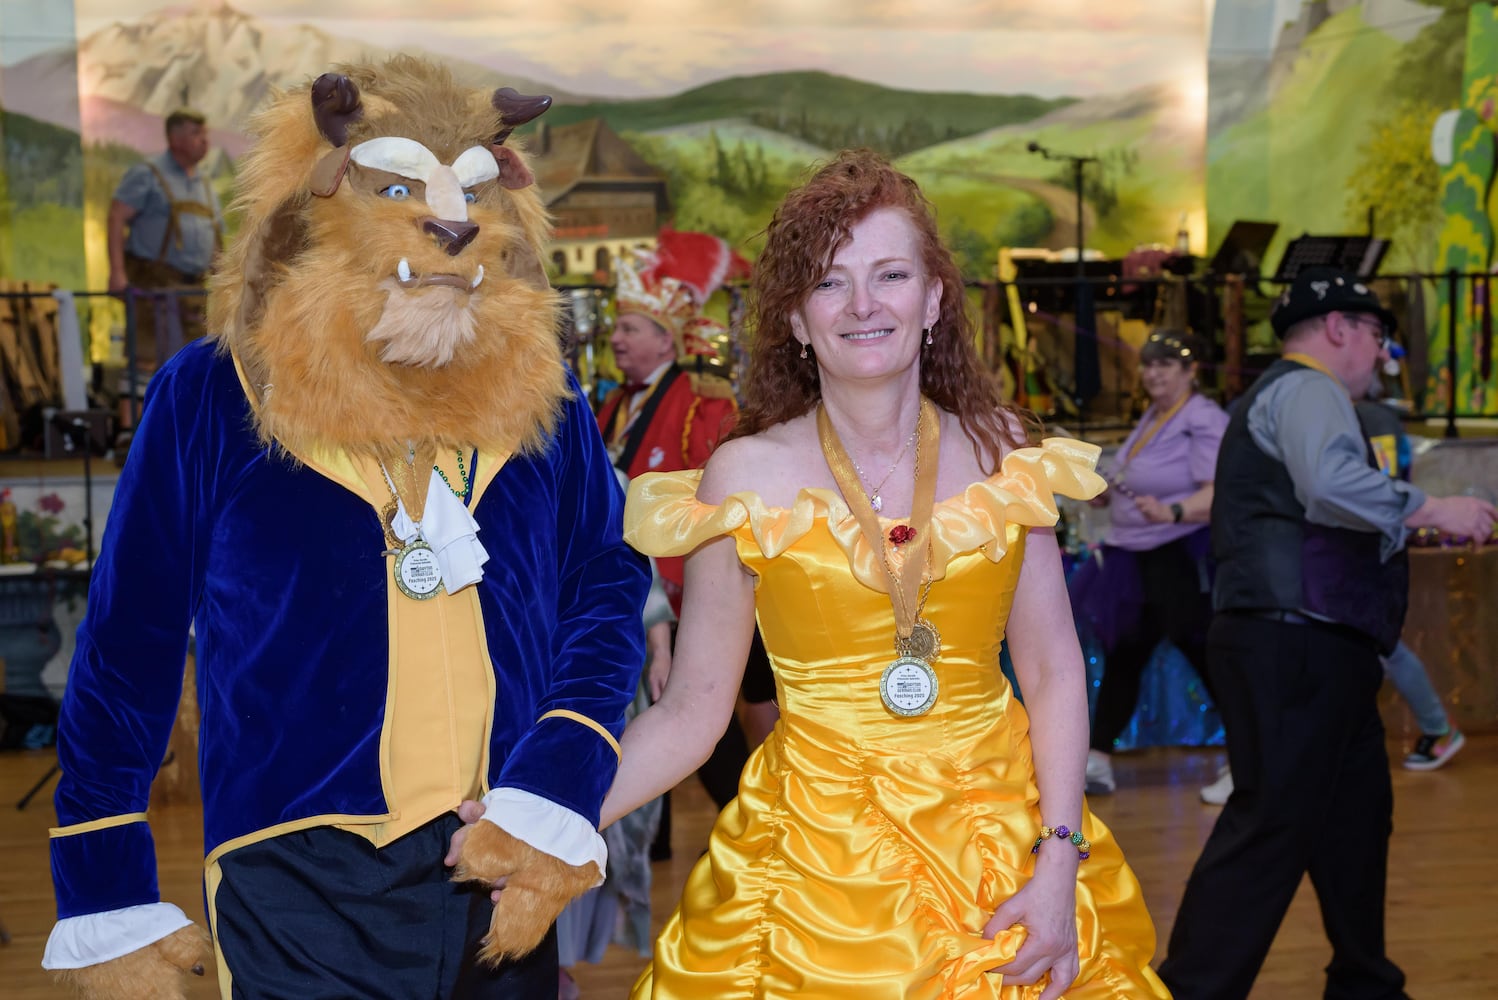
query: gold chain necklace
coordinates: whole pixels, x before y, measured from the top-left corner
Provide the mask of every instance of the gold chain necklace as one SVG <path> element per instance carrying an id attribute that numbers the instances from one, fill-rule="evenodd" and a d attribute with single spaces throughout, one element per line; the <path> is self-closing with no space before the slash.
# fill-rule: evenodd
<path id="1" fill-rule="evenodd" d="M 393 548 L 399 548 L 401 543 L 394 533 L 393 524 L 401 502 L 405 503 L 408 515 L 419 525 L 424 514 L 424 496 L 418 507 L 417 501 L 419 493 L 414 470 L 415 447 L 408 445 L 407 463 L 404 469 L 396 462 L 397 476 L 392 477 L 387 467 L 381 462 L 391 500 L 381 509 L 381 519 L 387 543 Z M 453 485 L 444 471 L 434 463 L 432 468 L 453 495 L 461 501 L 467 502 L 472 486 L 472 481 L 461 450 L 456 450 L 456 457 L 461 489 Z M 408 499 L 401 496 L 400 486 L 405 486 Z M 407 481 L 398 484 L 397 478 Z"/>

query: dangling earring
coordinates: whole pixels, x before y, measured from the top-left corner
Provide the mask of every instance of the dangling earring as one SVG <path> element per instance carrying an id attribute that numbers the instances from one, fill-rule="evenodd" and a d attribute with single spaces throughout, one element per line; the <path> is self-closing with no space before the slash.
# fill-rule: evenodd
<path id="1" fill-rule="evenodd" d="M 925 345 L 930 347 L 933 343 L 932 328 L 929 327 L 924 329 L 925 337 Z"/>
<path id="2" fill-rule="evenodd" d="M 807 345 L 804 342 L 801 346 L 799 357 L 803 360 L 807 359 L 808 357 Z"/>

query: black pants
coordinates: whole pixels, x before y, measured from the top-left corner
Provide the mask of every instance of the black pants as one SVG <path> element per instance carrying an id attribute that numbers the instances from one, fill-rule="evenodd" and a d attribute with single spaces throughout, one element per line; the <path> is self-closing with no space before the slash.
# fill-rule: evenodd
<path id="1" fill-rule="evenodd" d="M 1213 693 L 1206 666 L 1205 636 L 1211 616 L 1210 587 L 1204 577 L 1204 570 L 1182 539 L 1151 550 L 1126 554 L 1136 561 L 1143 602 L 1137 625 L 1119 637 L 1112 648 L 1107 650 L 1090 738 L 1091 749 L 1111 754 L 1115 742 L 1130 722 L 1137 706 L 1143 673 L 1161 639 L 1168 639 L 1183 653 L 1202 678 L 1209 695 Z"/>
<path id="2" fill-rule="evenodd" d="M 1385 956 L 1385 886 L 1392 808 L 1392 789 L 1376 696 L 1383 674 L 1373 646 L 1329 628 L 1228 614 L 1215 617 L 1209 633 L 1208 657 L 1225 725 L 1234 788 L 1188 881 L 1160 974 L 1177 1000 L 1235 1000 L 1247 997 L 1303 875 L 1309 871 L 1333 951 L 1324 994 L 1327 1000 L 1392 1000 L 1403 997 L 1404 974 Z"/>
<path id="3" fill-rule="evenodd" d="M 288 834 L 232 851 L 221 859 L 221 882 L 215 897 L 217 940 L 233 979 L 232 997 L 258 1000 L 556 1000 L 558 971 L 555 928 L 532 954 L 493 971 L 474 962 L 477 943 L 488 929 L 492 905 L 484 888 L 453 883 L 442 861 L 458 819 L 450 813 L 378 850 L 358 835 L 328 827 Z"/>

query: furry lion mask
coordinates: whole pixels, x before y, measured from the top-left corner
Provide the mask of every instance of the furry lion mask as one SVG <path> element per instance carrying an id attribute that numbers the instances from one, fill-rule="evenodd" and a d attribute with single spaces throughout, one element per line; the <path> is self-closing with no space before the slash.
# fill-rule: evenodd
<path id="1" fill-rule="evenodd" d="M 238 361 L 251 388 L 259 434 L 299 457 L 329 449 L 369 455 L 474 446 L 512 451 L 538 448 L 550 432 L 568 388 L 557 337 L 559 299 L 547 283 L 542 263 L 550 225 L 526 158 L 506 140 L 513 129 L 546 111 L 551 99 L 460 88 L 442 67 L 407 56 L 379 64 L 345 66 L 304 87 L 275 95 L 250 123 L 254 142 L 238 176 L 241 228 L 210 284 L 209 319 L 216 336 Z"/>

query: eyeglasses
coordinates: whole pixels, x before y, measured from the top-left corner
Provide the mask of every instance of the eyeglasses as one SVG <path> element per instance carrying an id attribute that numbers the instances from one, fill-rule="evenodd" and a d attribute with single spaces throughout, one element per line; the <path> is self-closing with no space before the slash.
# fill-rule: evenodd
<path id="1" fill-rule="evenodd" d="M 1380 320 L 1375 316 L 1364 313 L 1341 313 L 1342 317 L 1348 322 L 1361 328 L 1367 328 L 1363 325 L 1370 322 L 1375 325 L 1376 330 L 1371 330 L 1381 352 L 1390 350 L 1393 344 L 1393 340 Z"/>

